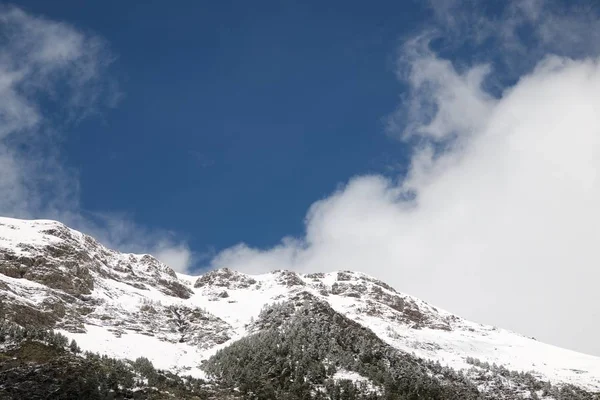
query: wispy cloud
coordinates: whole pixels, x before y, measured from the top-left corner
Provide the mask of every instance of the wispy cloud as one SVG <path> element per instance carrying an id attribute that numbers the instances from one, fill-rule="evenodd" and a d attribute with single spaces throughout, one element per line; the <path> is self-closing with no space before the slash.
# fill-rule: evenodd
<path id="1" fill-rule="evenodd" d="M 358 176 L 328 197 L 313 204 L 306 216 L 306 235 L 301 238 L 286 238 L 274 248 L 263 250 L 241 244 L 220 253 L 212 260 L 211 267 L 229 267 L 254 273 L 279 268 L 307 271 L 354 269 L 376 275 L 400 289 L 475 320 L 510 328 L 552 343 L 600 355 L 596 332 L 600 329 L 597 306 L 600 302 L 597 283 L 600 279 L 598 243 L 600 239 L 600 116 L 600 65 L 597 41 L 589 40 L 600 34 L 598 11 L 540 1 L 512 2 L 497 13 L 488 15 L 478 2 L 445 1 L 432 3 L 435 21 L 406 41 L 399 55 L 399 76 L 409 87 L 388 128 L 398 137 L 416 144 L 408 175 L 390 179 L 378 176 Z"/>
<path id="2" fill-rule="evenodd" d="M 84 33 L 67 24 L 27 14 L 19 8 L 0 6 L 0 213 L 23 218 L 54 218 L 94 235 L 107 244 L 125 250 L 152 252 L 179 271 L 187 270 L 193 255 L 185 243 L 179 243 L 171 233 L 146 230 L 121 215 L 98 213 L 93 218 L 81 208 L 79 201 L 79 184 L 76 172 L 64 166 L 57 143 L 61 140 L 62 128 L 117 104 L 121 94 L 106 70 L 115 59 L 104 40 L 99 37 Z"/>

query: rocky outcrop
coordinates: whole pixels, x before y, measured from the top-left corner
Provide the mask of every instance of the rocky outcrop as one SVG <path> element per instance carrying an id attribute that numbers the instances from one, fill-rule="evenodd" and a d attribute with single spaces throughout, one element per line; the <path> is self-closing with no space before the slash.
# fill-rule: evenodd
<path id="1" fill-rule="evenodd" d="M 225 268 L 214 270 L 203 275 L 197 279 L 194 285 L 195 288 L 212 287 L 218 287 L 230 289 L 244 289 L 249 288 L 257 283 L 257 281 L 245 274 Z"/>

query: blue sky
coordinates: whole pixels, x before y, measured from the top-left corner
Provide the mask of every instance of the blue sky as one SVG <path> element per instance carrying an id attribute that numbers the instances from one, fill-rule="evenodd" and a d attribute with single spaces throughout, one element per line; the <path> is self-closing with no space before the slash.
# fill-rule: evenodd
<path id="1" fill-rule="evenodd" d="M 600 329 L 599 254 L 600 224 L 600 5 L 586 0 L 447 0 L 379 2 L 283 2 L 227 3 L 107 1 L 23 1 L 0 10 L 0 213 L 8 216 L 57 219 L 123 251 L 151 253 L 178 270 L 197 274 L 209 268 L 227 267 L 251 274 L 278 269 L 312 272 L 346 269 L 366 272 L 405 292 L 472 320 L 508 328 L 554 344 L 600 355 L 596 332 Z"/>
<path id="2" fill-rule="evenodd" d="M 383 119 L 395 109 L 402 88 L 395 76 L 395 56 L 400 37 L 413 30 L 428 11 L 409 2 L 387 1 L 369 5 L 363 2 L 203 2 L 185 1 L 175 7 L 168 1 L 136 2 L 108 1 L 82 3 L 78 1 L 25 1 L 17 3 L 32 13 L 66 22 L 104 37 L 117 58 L 110 69 L 124 95 L 117 108 L 103 111 L 101 116 L 70 127 L 69 135 L 62 145 L 65 162 L 79 173 L 82 209 L 127 212 L 146 226 L 176 231 L 198 252 L 223 249 L 242 240 L 256 246 L 272 245 L 285 235 L 302 233 L 304 215 L 312 202 L 331 193 L 339 184 L 360 173 L 389 173 L 406 163 L 407 146 L 385 134 Z"/>

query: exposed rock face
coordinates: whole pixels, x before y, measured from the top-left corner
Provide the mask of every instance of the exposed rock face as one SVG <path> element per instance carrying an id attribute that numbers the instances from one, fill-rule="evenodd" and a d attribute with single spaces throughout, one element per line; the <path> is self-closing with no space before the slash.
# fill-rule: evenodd
<path id="1" fill-rule="evenodd" d="M 21 278 L 40 283 L 49 288 L 56 289 L 75 296 L 82 295 L 89 295 L 94 289 L 95 278 L 106 278 L 142 289 L 149 285 L 157 288 L 166 294 L 188 299 L 192 293 L 190 289 L 178 282 L 177 276 L 173 270 L 150 255 L 123 254 L 106 248 L 91 237 L 70 229 L 60 223 L 52 221 L 37 221 L 23 224 L 23 221 L 3 218 L 0 222 L 0 273 L 15 278 Z"/>
<path id="2" fill-rule="evenodd" d="M 290 271 L 282 270 L 274 271 L 273 274 L 277 275 L 277 282 L 282 285 L 287 287 L 300 286 L 305 286 L 305 282 L 302 279 L 297 273 Z"/>
<path id="3" fill-rule="evenodd" d="M 225 268 L 211 271 L 197 279 L 194 285 L 195 288 L 210 287 L 221 287 L 229 289 L 243 289 L 248 288 L 256 284 L 256 280 L 244 274 Z"/>
<path id="4" fill-rule="evenodd" d="M 150 255 L 123 254 L 106 248 L 90 237 L 53 221 L 25 221 L 3 218 L 0 221 L 0 274 L 13 279 L 0 282 L 0 299 L 5 303 L 4 310 L 5 315 L 19 324 L 43 327 L 58 327 L 74 332 L 85 332 L 84 323 L 96 317 L 105 320 L 123 318 L 122 324 L 132 326 L 126 322 L 134 319 L 127 310 L 121 310 L 107 318 L 104 312 L 108 302 L 105 298 L 116 298 L 126 288 L 148 291 L 158 291 L 168 296 L 186 299 L 194 292 L 179 281 L 174 271 Z"/>
<path id="5" fill-rule="evenodd" d="M 0 254 L 0 273 L 15 278 L 21 278 L 40 283 L 50 288 L 58 289 L 70 294 L 90 294 L 94 287 L 94 281 L 87 266 L 91 261 L 81 254 L 73 253 L 73 248 L 48 246 L 45 254 L 36 254 L 30 257 L 16 255 L 7 251 Z M 60 263 L 52 261 L 60 258 Z"/>

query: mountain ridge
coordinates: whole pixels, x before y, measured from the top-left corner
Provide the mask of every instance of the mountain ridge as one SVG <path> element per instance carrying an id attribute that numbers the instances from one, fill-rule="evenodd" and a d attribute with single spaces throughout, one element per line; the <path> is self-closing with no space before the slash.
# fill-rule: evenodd
<path id="1" fill-rule="evenodd" d="M 468 321 L 416 298 L 397 291 L 386 283 L 360 272 L 342 271 L 303 274 L 281 270 L 259 275 L 250 275 L 224 268 L 196 276 L 177 273 L 150 255 L 123 254 L 106 248 L 91 237 L 55 221 L 0 218 L 0 294 L 4 317 L 21 325 L 54 329 L 75 340 L 84 350 L 99 351 L 113 357 L 135 359 L 144 355 L 161 368 L 202 378 L 209 378 L 203 366 L 219 352 L 243 338 L 271 329 L 263 315 L 264 310 L 276 304 L 303 300 L 313 304 L 322 303 L 341 316 L 372 332 L 382 343 L 402 353 L 447 366 L 454 370 L 483 370 L 485 364 L 502 366 L 508 370 L 531 372 L 535 378 L 555 384 L 569 384 L 591 391 L 600 391 L 600 358 L 558 348 L 509 331 Z"/>

